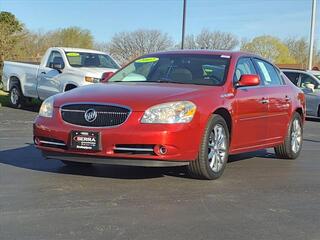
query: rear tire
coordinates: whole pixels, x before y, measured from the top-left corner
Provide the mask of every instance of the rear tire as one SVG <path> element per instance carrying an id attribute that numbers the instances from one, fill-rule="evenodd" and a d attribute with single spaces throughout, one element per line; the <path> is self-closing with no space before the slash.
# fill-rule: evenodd
<path id="1" fill-rule="evenodd" d="M 9 97 L 10 105 L 14 108 L 18 108 L 18 109 L 22 108 L 24 102 L 24 98 L 23 94 L 19 85 L 16 84 L 12 86 L 10 90 Z"/>
<path id="2" fill-rule="evenodd" d="M 301 117 L 299 113 L 295 112 L 289 126 L 288 130 L 287 135 L 284 142 L 279 146 L 275 147 L 275 153 L 278 158 L 285 159 L 296 159 L 299 155 L 301 151 L 303 139 L 303 132 L 302 121 Z"/>
<path id="3" fill-rule="evenodd" d="M 62 163 L 69 167 L 88 167 L 92 165 L 92 163 L 80 162 L 67 161 L 61 160 Z"/>
<path id="4" fill-rule="evenodd" d="M 227 163 L 228 158 L 229 144 L 229 131 L 226 122 L 223 117 L 214 113 L 210 118 L 207 125 L 201 142 L 198 156 L 196 160 L 189 163 L 188 167 L 188 171 L 191 177 L 211 180 L 218 179 L 223 173 Z"/>

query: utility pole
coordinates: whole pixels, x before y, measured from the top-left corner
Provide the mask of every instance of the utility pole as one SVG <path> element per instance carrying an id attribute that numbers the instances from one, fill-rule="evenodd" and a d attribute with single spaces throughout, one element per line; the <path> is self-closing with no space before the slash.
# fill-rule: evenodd
<path id="1" fill-rule="evenodd" d="M 312 69 L 313 61 L 314 41 L 315 27 L 316 9 L 316 1 L 318 0 L 312 0 L 312 9 L 311 20 L 310 35 L 309 52 L 308 70 L 310 70 Z"/>
<path id="2" fill-rule="evenodd" d="M 183 14 L 182 29 L 182 36 L 181 45 L 181 49 L 184 49 L 185 32 L 186 14 L 186 4 L 187 0 L 183 0 Z"/>

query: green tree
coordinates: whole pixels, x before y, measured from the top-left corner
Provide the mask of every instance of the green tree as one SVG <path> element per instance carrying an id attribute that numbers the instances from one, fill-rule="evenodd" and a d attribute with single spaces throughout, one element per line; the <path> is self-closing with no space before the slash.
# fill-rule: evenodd
<path id="1" fill-rule="evenodd" d="M 85 29 L 82 29 L 78 27 L 69 27 L 52 32 L 50 37 L 53 43 L 57 45 L 57 46 L 70 47 L 88 48 L 92 48 L 94 44 L 94 40 L 92 35 L 90 31 Z"/>
<path id="2" fill-rule="evenodd" d="M 3 62 L 5 59 L 12 58 L 14 53 L 13 54 L 13 50 L 15 46 L 21 37 L 20 33 L 22 32 L 23 28 L 23 26 L 17 18 L 11 13 L 2 11 L 1 13 L 0 11 L 0 82 L 2 77 L 2 72 Z"/>
<path id="3" fill-rule="evenodd" d="M 241 50 L 244 51 L 251 52 L 262 56 L 278 64 L 289 64 L 294 63 L 294 58 L 290 56 L 289 50 L 287 46 L 279 39 L 278 38 L 266 35 L 262 35 L 264 36 L 260 36 L 256 37 L 250 41 L 243 41 L 241 45 Z"/>

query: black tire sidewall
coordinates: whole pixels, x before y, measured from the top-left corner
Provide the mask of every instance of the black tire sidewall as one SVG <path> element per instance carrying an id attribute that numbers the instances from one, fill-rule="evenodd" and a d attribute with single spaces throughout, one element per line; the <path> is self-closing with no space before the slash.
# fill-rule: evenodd
<path id="1" fill-rule="evenodd" d="M 302 149 L 303 141 L 303 128 L 302 121 L 301 117 L 299 113 L 294 113 L 294 115 L 291 121 L 288 133 L 287 140 L 287 147 L 289 148 L 290 154 L 292 159 L 296 159 L 299 156 Z M 301 129 L 301 138 L 302 138 L 299 150 L 297 153 L 294 153 L 292 150 L 291 141 L 291 137 L 293 125 L 294 120 L 295 120 L 298 119 Z"/>

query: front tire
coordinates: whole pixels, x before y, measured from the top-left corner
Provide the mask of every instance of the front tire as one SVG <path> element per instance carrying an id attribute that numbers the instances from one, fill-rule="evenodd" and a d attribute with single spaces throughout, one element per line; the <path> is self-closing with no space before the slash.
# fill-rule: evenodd
<path id="1" fill-rule="evenodd" d="M 17 85 L 13 85 L 10 90 L 9 97 L 10 105 L 15 108 L 22 108 L 24 100 L 24 97 L 22 93 L 21 88 Z"/>
<path id="2" fill-rule="evenodd" d="M 188 167 L 188 171 L 191 176 L 195 178 L 206 179 L 211 180 L 218 179 L 223 173 L 227 163 L 228 158 L 229 144 L 229 131 L 226 122 L 223 117 L 219 115 L 213 114 L 209 120 L 205 130 L 204 135 L 202 139 L 198 156 L 196 160 L 189 163 Z"/>
<path id="3" fill-rule="evenodd" d="M 288 129 L 287 135 L 284 142 L 279 146 L 275 147 L 275 153 L 278 158 L 285 159 L 296 159 L 299 155 L 301 151 L 302 148 L 303 134 L 302 119 L 299 113 L 295 112 L 292 119 Z"/>

